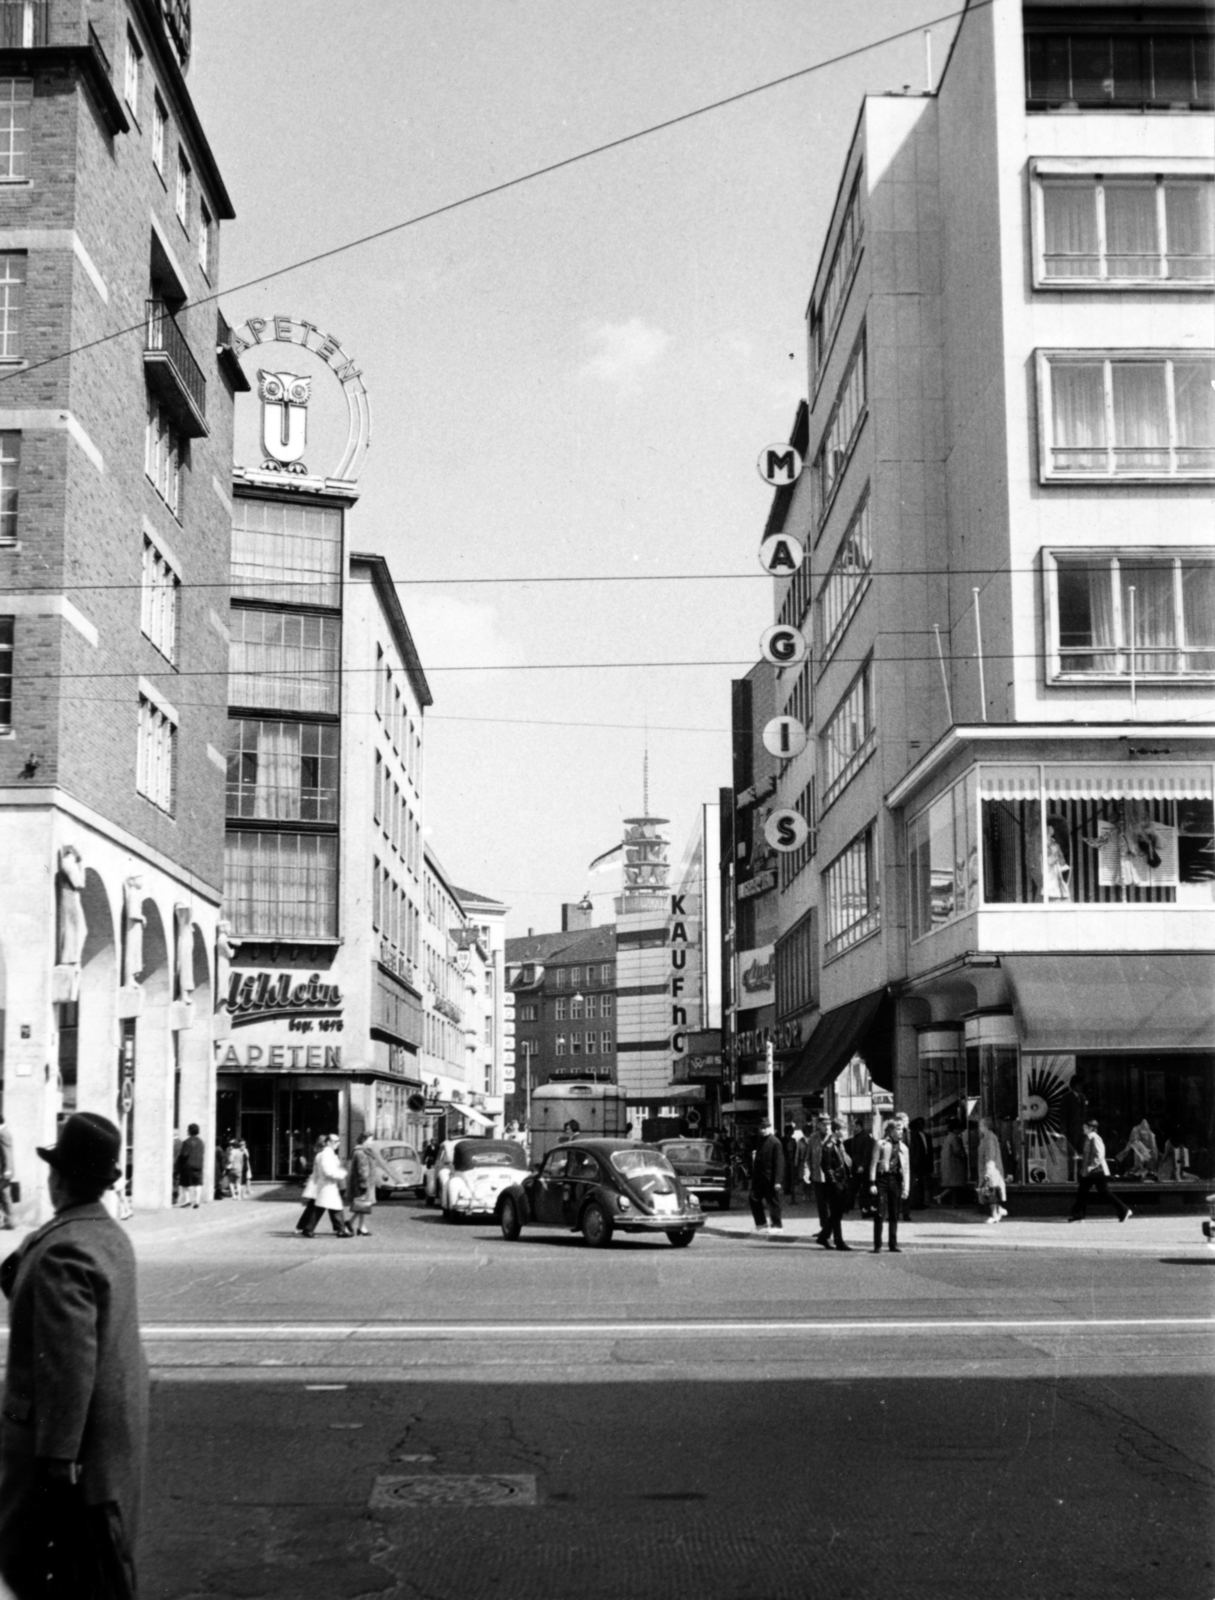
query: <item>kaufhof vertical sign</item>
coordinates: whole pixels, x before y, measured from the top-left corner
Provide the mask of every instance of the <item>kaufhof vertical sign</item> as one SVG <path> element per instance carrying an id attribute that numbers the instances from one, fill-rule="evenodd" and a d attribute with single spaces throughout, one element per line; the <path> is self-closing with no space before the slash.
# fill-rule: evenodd
<path id="1" fill-rule="evenodd" d="M 701 961 L 700 956 L 703 934 L 702 878 L 704 842 L 702 833 L 698 833 L 694 843 L 685 855 L 669 900 L 667 945 L 670 968 L 671 1027 L 670 1048 L 673 1061 L 682 1060 L 688 1053 L 688 1030 L 702 1027 Z"/>

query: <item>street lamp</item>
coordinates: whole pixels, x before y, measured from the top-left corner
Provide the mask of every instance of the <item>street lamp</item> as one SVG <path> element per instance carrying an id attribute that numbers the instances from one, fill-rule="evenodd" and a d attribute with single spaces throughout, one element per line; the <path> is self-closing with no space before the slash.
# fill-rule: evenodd
<path id="1" fill-rule="evenodd" d="M 525 1078 L 525 1127 L 530 1135 L 531 1068 L 531 1060 L 536 1050 L 535 1042 L 531 1040 L 522 1040 L 520 1046 L 523 1059 Z"/>

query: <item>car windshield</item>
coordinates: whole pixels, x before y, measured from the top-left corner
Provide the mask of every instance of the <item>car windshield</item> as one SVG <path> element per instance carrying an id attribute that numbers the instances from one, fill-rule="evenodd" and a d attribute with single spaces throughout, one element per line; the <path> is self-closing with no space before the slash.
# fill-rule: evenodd
<path id="1" fill-rule="evenodd" d="M 403 1146 L 397 1145 L 379 1146 L 379 1154 L 385 1159 L 391 1161 L 398 1161 L 412 1158 L 412 1152 Z"/>
<path id="2" fill-rule="evenodd" d="M 631 1179 L 647 1176 L 674 1176 L 674 1172 L 666 1156 L 660 1150 L 648 1148 L 633 1148 L 615 1151 L 610 1158 L 615 1169 Z"/>
<path id="3" fill-rule="evenodd" d="M 454 1152 L 453 1165 L 456 1171 L 464 1171 L 479 1167 L 492 1166 L 505 1166 L 525 1171 L 529 1168 L 522 1148 L 515 1141 L 478 1141 L 461 1143 Z"/>
<path id="4" fill-rule="evenodd" d="M 663 1146 L 664 1153 L 671 1162 L 711 1162 L 720 1159 L 714 1145 L 707 1141 L 689 1141 L 681 1143 L 668 1143 Z"/>

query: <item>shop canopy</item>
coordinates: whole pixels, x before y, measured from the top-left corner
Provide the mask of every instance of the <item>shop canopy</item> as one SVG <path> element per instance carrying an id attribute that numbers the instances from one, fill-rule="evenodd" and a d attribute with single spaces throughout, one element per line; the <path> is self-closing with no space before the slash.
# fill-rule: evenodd
<path id="1" fill-rule="evenodd" d="M 823 1014 L 790 1068 L 777 1082 L 776 1091 L 781 1098 L 802 1097 L 814 1093 L 835 1079 L 855 1053 L 862 1055 L 873 1081 L 886 1089 L 893 1087 L 893 1004 L 884 987 Z"/>
<path id="2" fill-rule="evenodd" d="M 1023 1050 L 1061 1053 L 1128 1051 L 1215 1051 L 1215 961 L 1210 954 L 1178 953 L 1149 955 L 1113 954 L 1001 955 L 1001 963 L 1009 982 Z"/>
<path id="3" fill-rule="evenodd" d="M 490 1128 L 494 1125 L 494 1118 L 474 1107 L 462 1103 L 448 1102 L 441 1102 L 441 1109 L 449 1113 L 462 1116 L 475 1126 Z"/>

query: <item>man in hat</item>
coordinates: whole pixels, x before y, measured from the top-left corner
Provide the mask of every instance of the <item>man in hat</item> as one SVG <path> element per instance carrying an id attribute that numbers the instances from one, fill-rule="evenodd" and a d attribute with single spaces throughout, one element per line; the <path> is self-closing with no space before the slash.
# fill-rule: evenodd
<path id="1" fill-rule="evenodd" d="M 765 1118 L 760 1128 L 761 1138 L 753 1159 L 749 1200 L 756 1231 L 769 1236 L 783 1232 L 781 1197 L 785 1179 L 785 1158 L 781 1143 L 775 1134 L 772 1120 Z"/>
<path id="2" fill-rule="evenodd" d="M 50 1166 L 49 1190 L 55 1216 L 0 1265 L 0 1289 L 9 1299 L 9 1338 L 0 1451 L 0 1574 L 22 1600 L 44 1597 L 104 1595 L 123 1600 L 136 1594 L 134 1558 L 147 1429 L 148 1376 L 138 1329 L 134 1251 L 124 1230 L 111 1218 L 101 1198 L 119 1175 L 120 1132 L 110 1120 L 93 1113 L 78 1113 L 62 1122 L 56 1146 L 36 1151 Z"/>

